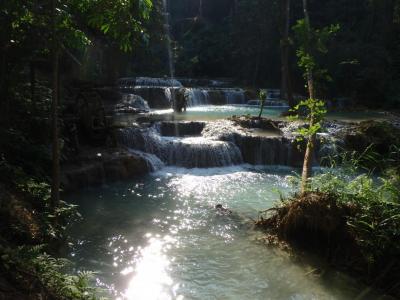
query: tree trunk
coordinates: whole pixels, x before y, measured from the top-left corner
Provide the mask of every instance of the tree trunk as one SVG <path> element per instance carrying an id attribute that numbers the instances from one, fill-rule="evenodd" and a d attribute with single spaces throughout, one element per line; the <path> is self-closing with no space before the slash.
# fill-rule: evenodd
<path id="1" fill-rule="evenodd" d="M 0 123 L 4 126 L 9 123 L 9 116 L 10 118 L 9 109 L 9 105 L 8 84 L 7 75 L 10 76 L 10 74 L 7 74 L 7 59 L 6 50 L 5 48 L 0 52 L 2 53 L 1 57 L 0 84 Z"/>
<path id="2" fill-rule="evenodd" d="M 51 116 L 52 122 L 52 173 L 51 196 L 51 205 L 54 210 L 59 204 L 60 198 L 59 190 L 60 184 L 60 167 L 59 163 L 60 159 L 60 153 L 58 131 L 58 105 L 59 91 L 58 84 L 59 62 L 59 47 L 57 39 L 56 26 L 56 13 L 55 0 L 52 0 L 52 13 L 51 21 L 52 31 L 52 41 L 53 45 L 52 54 L 52 65 L 53 69 L 52 84 L 53 87 L 52 98 Z"/>
<path id="3" fill-rule="evenodd" d="M 293 97 L 291 78 L 290 74 L 289 61 L 289 48 L 290 44 L 289 42 L 290 20 L 290 0 L 282 0 L 281 15 L 281 19 L 282 23 L 281 28 L 281 33 L 282 37 L 281 42 L 281 94 L 282 98 L 287 100 L 290 107 L 293 108 L 295 105 Z"/>
<path id="4" fill-rule="evenodd" d="M 303 0 L 303 7 L 305 23 L 308 35 L 307 40 L 306 51 L 310 53 L 310 42 L 311 30 L 310 19 L 307 6 L 307 0 Z M 311 70 L 307 70 L 307 82 L 309 94 L 309 99 L 314 99 L 315 95 L 314 94 L 314 84 L 313 75 Z"/>
<path id="5" fill-rule="evenodd" d="M 202 0 L 199 0 L 199 16 L 202 20 L 203 16 L 203 4 Z"/>
<path id="6" fill-rule="evenodd" d="M 309 179 L 312 174 L 312 163 L 314 147 L 316 138 L 316 134 L 314 134 L 308 138 L 304 160 L 302 174 L 301 192 L 304 193 L 308 189 L 309 183 Z M 311 29 L 310 20 L 307 7 L 307 0 L 303 0 L 303 6 L 305 23 L 306 25 L 308 34 L 307 41 L 306 51 L 310 52 L 310 44 L 309 46 L 310 41 Z M 311 70 L 307 70 L 307 81 L 309 96 L 310 99 L 315 99 L 314 90 L 314 85 L 313 74 Z M 315 124 L 313 118 L 311 118 L 309 126 L 311 127 Z"/>
<path id="7" fill-rule="evenodd" d="M 35 94 L 36 80 L 35 67 L 34 62 L 31 61 L 29 67 L 30 65 L 30 85 L 31 99 L 32 111 L 34 115 L 36 111 L 36 99 Z"/>

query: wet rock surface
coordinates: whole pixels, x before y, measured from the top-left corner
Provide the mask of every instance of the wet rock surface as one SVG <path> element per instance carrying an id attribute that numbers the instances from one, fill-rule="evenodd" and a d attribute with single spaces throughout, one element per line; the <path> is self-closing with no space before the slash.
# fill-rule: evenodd
<path id="1" fill-rule="evenodd" d="M 151 171 L 151 167 L 148 163 L 145 158 L 137 154 L 121 149 L 107 149 L 107 150 L 99 148 L 100 149 L 90 149 L 81 153 L 76 163 L 62 166 L 62 182 L 63 190 L 67 192 L 95 185 L 100 185 L 109 182 L 126 179 L 145 174 Z"/>
<path id="2" fill-rule="evenodd" d="M 154 109 L 164 109 L 171 108 L 171 104 L 169 96 L 166 93 L 166 88 L 164 87 L 155 87 L 141 86 L 139 87 L 135 87 L 131 92 L 135 94 L 140 96 L 147 101 L 150 107 Z"/>
<path id="3" fill-rule="evenodd" d="M 395 125 L 385 121 L 366 121 L 347 128 L 341 133 L 344 145 L 346 149 L 359 152 L 363 152 L 368 147 L 372 144 L 372 149 L 381 155 L 387 155 L 391 150 L 391 146 L 400 146 L 400 129 L 395 126 Z"/>
<path id="4" fill-rule="evenodd" d="M 292 122 L 245 116 L 235 116 L 229 119 L 210 122 L 190 121 L 163 121 L 139 122 L 133 126 L 113 129 L 113 136 L 114 141 L 113 146 L 120 147 L 115 149 L 104 148 L 97 153 L 95 149 L 88 155 L 80 155 L 77 163 L 68 165 L 64 170 L 64 184 L 66 190 L 79 188 L 127 178 L 156 170 L 164 165 L 192 168 L 200 168 L 219 167 L 246 163 L 256 165 L 283 165 L 295 167 L 302 167 L 304 155 L 304 143 L 297 141 L 297 131 L 307 124 L 301 121 Z M 364 151 L 370 144 L 374 144 L 374 149 L 382 153 L 387 153 L 392 145 L 399 145 L 400 141 L 399 132 L 394 124 L 384 122 L 370 121 L 358 123 L 324 121 L 322 132 L 318 134 L 315 148 L 314 165 L 320 165 L 323 157 L 334 155 L 343 150 Z"/>
<path id="5" fill-rule="evenodd" d="M 114 111 L 117 113 L 140 113 L 149 112 L 150 108 L 147 102 L 141 97 L 137 95 L 131 94 L 126 94 L 122 95 L 122 101 L 116 105 L 115 104 Z"/>
<path id="6" fill-rule="evenodd" d="M 160 122 L 159 125 L 160 134 L 163 136 L 177 136 L 181 137 L 186 136 L 200 136 L 206 124 L 205 122 L 172 122 L 174 121 L 169 122 L 165 121 L 166 122 Z"/>

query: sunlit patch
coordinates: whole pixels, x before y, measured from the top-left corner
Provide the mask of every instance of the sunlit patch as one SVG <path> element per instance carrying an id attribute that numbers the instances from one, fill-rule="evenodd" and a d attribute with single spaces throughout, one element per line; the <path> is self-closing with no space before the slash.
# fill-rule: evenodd
<path id="1" fill-rule="evenodd" d="M 92 264 L 99 273 L 96 285 L 109 291 L 109 298 L 122 300 L 129 299 L 183 299 L 183 295 L 189 299 L 353 299 L 342 295 L 342 284 L 337 285 L 329 280 L 329 288 L 312 276 L 304 276 L 310 269 L 294 264 L 288 257 L 259 243 L 260 232 L 247 231 L 249 218 L 257 219 L 258 211 L 272 206 L 279 197 L 275 189 L 289 193 L 291 186 L 288 179 L 291 169 L 274 166 L 269 167 L 240 165 L 231 167 L 203 169 L 188 169 L 168 167 L 151 174 L 143 183 L 128 183 L 121 188 L 111 189 L 100 203 L 103 210 L 112 212 L 104 223 L 100 222 L 95 209 L 91 210 L 93 224 L 101 223 L 104 227 L 92 226 L 81 226 L 80 231 L 88 231 L 86 242 L 76 249 L 76 257 L 81 261 L 96 258 Z M 214 208 L 218 203 L 231 212 L 220 212 Z M 105 234 L 107 239 L 98 239 L 99 234 Z M 124 193 L 126 198 L 121 200 Z"/>
<path id="2" fill-rule="evenodd" d="M 176 290 L 179 285 L 175 283 L 169 274 L 171 259 L 165 252 L 173 246 L 171 246 L 176 240 L 170 236 L 166 236 L 162 239 L 159 235 L 153 236 L 150 234 L 145 234 L 149 239 L 149 244 L 144 248 L 140 249 L 138 256 L 139 258 L 134 269 L 129 267 L 120 272 L 121 274 L 126 275 L 134 272 L 134 275 L 130 281 L 127 289 L 123 295 L 124 299 L 147 299 L 145 300 L 157 299 L 161 300 L 168 299 L 177 299 Z"/>

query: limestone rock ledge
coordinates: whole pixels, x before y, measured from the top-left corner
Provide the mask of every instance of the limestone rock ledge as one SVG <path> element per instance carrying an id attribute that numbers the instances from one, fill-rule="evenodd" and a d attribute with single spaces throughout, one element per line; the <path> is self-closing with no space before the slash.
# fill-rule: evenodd
<path id="1" fill-rule="evenodd" d="M 64 192 L 71 192 L 83 188 L 131 178 L 149 173 L 151 171 L 151 167 L 143 156 L 128 151 L 124 149 L 103 149 L 90 149 L 79 154 L 74 163 L 69 163 L 62 166 L 61 175 L 61 184 Z"/>

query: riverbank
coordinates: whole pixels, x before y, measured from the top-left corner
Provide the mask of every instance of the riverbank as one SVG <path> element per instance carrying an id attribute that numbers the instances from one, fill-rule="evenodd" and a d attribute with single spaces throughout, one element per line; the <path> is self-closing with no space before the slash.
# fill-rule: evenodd
<path id="1" fill-rule="evenodd" d="M 379 179 L 367 174 L 353 173 L 332 169 L 312 177 L 310 191 L 302 194 L 295 194 L 284 199 L 276 206 L 264 212 L 256 223 L 256 227 L 266 233 L 265 241 L 269 244 L 276 245 L 287 245 L 285 249 L 291 249 L 294 256 L 311 254 L 316 255 L 331 266 L 363 281 L 369 288 L 362 292 L 357 299 L 363 299 L 370 296 L 369 292 L 374 288 L 378 288 L 384 293 L 396 297 L 400 297 L 399 278 L 400 265 L 398 260 L 400 249 L 398 244 L 400 223 L 399 211 L 400 181 L 399 170 L 393 167 L 400 165 L 398 158 L 391 157 L 390 164 L 396 159 L 394 165 L 383 173 Z"/>

